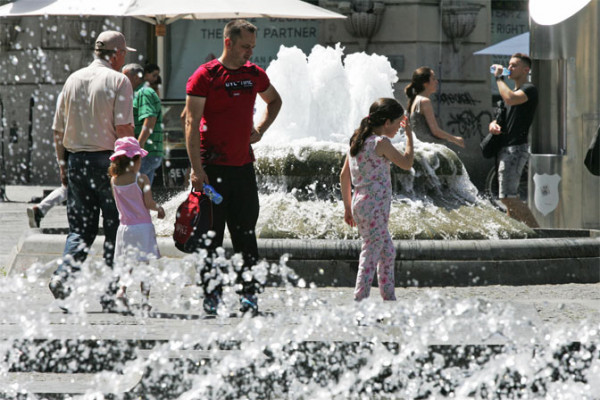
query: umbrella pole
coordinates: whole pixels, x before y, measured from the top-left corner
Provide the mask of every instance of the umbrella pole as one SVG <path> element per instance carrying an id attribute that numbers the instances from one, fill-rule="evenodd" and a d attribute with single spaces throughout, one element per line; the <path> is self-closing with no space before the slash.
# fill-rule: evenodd
<path id="1" fill-rule="evenodd" d="M 167 80 L 166 61 L 166 51 L 165 47 L 166 25 L 163 20 L 157 20 L 155 27 L 156 44 L 157 52 L 157 65 L 158 65 L 163 78 L 162 81 L 162 89 L 160 92 L 160 98 L 163 99 L 167 89 L 167 85 L 168 79 Z"/>
<path id="2" fill-rule="evenodd" d="M 165 36 L 157 36 L 157 65 L 159 66 L 161 73 L 163 77 L 162 84 L 162 90 L 160 91 L 160 95 L 161 99 L 164 98 L 164 93 L 166 93 L 167 87 L 166 71 L 165 66 L 166 61 L 165 48 Z"/>
<path id="3" fill-rule="evenodd" d="M 4 123 L 4 106 L 1 95 L 0 98 L 0 130 L 1 134 L 0 138 L 1 142 L 1 152 L 0 175 L 0 202 L 8 202 L 9 200 L 6 195 L 6 175 L 5 152 L 5 141 L 4 134 L 5 130 Z"/>

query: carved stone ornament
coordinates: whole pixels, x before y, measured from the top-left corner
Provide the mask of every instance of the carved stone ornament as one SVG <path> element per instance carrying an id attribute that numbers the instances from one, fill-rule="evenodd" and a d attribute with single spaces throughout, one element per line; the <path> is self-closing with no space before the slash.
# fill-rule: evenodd
<path id="1" fill-rule="evenodd" d="M 460 1 L 456 1 L 446 2 L 442 1 L 440 6 L 442 7 L 442 28 L 447 37 L 451 39 L 454 52 L 458 52 L 459 46 L 465 38 L 471 34 L 476 26 L 476 21 L 479 11 L 483 6 L 478 4 Z"/>
<path id="2" fill-rule="evenodd" d="M 347 16 L 345 22 L 345 26 L 348 32 L 353 36 L 358 38 L 369 39 L 379 30 L 383 13 L 385 6 L 384 2 L 368 0 L 352 0 L 340 2 L 338 6 L 340 13 Z"/>

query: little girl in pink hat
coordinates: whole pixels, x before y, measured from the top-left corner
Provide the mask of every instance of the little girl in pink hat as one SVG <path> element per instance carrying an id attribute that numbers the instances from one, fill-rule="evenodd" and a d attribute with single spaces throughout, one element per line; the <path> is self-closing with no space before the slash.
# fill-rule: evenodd
<path id="1" fill-rule="evenodd" d="M 147 151 L 141 148 L 138 141 L 133 137 L 125 137 L 116 140 L 114 152 L 110 157 L 111 163 L 109 170 L 114 198 L 119 212 L 120 224 L 117 233 L 115 245 L 115 262 L 124 256 L 128 249 L 135 249 L 138 261 L 147 261 L 149 256 L 160 257 L 156 237 L 149 210 L 157 211 L 160 219 L 165 217 L 164 209 L 155 202 L 152 195 L 149 178 L 145 175 L 139 173 L 142 157 L 147 156 Z M 126 295 L 126 287 L 122 285 L 116 297 L 129 312 L 129 306 Z M 141 282 L 142 295 L 147 299 L 149 295 L 149 286 Z M 146 303 L 143 308 L 150 309 Z"/>

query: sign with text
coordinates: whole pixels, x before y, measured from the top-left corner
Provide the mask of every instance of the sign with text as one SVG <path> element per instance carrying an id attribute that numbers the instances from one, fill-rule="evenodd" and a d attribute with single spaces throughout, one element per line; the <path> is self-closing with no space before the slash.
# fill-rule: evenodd
<path id="1" fill-rule="evenodd" d="M 496 9 L 492 9 L 492 22 L 490 26 L 491 38 L 491 43 L 497 43 L 502 41 L 529 31 L 529 13 L 526 11 L 519 11 Z M 511 56 L 497 55 L 492 55 L 491 60 L 492 64 L 500 64 L 507 67 Z M 490 75 L 490 82 L 493 94 L 499 95 L 495 80 Z M 511 88 L 515 85 L 509 79 L 507 82 Z"/>
<path id="2" fill-rule="evenodd" d="M 527 11 L 511 11 L 494 9 L 492 12 L 492 22 L 490 27 L 491 32 L 492 44 L 509 38 L 529 31 L 529 16 Z"/>
<path id="3" fill-rule="evenodd" d="M 187 80 L 200 65 L 221 55 L 223 47 L 223 29 L 229 20 L 224 19 L 220 20 L 202 20 L 194 21 L 180 20 L 170 25 L 167 37 L 169 41 L 167 62 L 169 73 L 166 97 L 170 99 L 184 99 Z M 258 27 L 256 44 L 251 61 L 266 69 L 271 61 L 275 59 L 281 45 L 288 47 L 296 46 L 302 50 L 308 55 L 313 47 L 318 43 L 319 22 L 315 20 L 263 18 L 247 20 Z"/>

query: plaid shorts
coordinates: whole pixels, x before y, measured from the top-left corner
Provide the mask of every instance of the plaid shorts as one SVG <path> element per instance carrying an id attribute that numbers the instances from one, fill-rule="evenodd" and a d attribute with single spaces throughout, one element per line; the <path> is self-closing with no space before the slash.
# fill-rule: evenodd
<path id="1" fill-rule="evenodd" d="M 499 194 L 499 198 L 519 198 L 519 185 L 523 170 L 529 158 L 529 148 L 528 144 L 517 145 L 504 147 L 498 152 L 498 172 Z"/>

